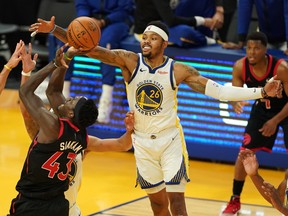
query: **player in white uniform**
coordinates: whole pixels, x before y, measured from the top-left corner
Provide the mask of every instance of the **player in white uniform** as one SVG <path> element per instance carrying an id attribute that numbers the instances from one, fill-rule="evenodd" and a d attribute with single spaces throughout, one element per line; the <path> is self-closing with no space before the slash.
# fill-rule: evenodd
<path id="1" fill-rule="evenodd" d="M 131 136 L 134 126 L 134 116 L 133 112 L 128 112 L 124 121 L 125 123 L 127 132 L 117 139 L 100 139 L 93 136 L 89 136 L 86 152 L 91 151 L 99 152 L 110 151 L 128 151 L 132 147 L 132 143 Z M 69 202 L 69 216 L 81 216 L 81 211 L 77 203 L 77 198 L 78 192 L 80 188 L 82 177 L 82 165 L 85 152 L 83 151 L 78 154 L 71 165 L 71 169 L 69 173 L 69 189 L 65 193 L 65 197 Z M 21 81 L 21 85 L 29 79 L 30 73 L 34 68 L 35 64 L 32 60 L 31 56 L 32 50 L 31 44 L 29 44 L 29 49 L 27 53 L 26 49 L 24 44 L 22 52 L 22 57 L 23 69 Z M 21 111 L 24 121 L 27 132 L 31 139 L 33 139 L 38 130 L 38 126 L 30 116 L 22 102 L 20 100 L 20 107 Z M 55 110 L 58 108 L 56 100 L 51 100 L 51 96 L 47 95 L 47 96 L 50 101 L 51 108 Z M 58 82 L 57 88 L 60 88 L 56 91 L 60 91 L 62 96 L 62 87 Z M 38 58 L 34 57 L 34 61 Z M 62 85 L 64 81 L 63 78 Z"/>
<path id="2" fill-rule="evenodd" d="M 84 151 L 77 155 L 72 164 L 70 173 L 69 174 L 70 181 L 69 184 L 69 188 L 65 193 L 65 197 L 68 201 L 69 199 L 69 216 L 81 216 L 81 211 L 78 205 L 77 204 L 77 200 L 78 192 L 80 189 L 82 178 L 82 167 L 83 157 Z"/>
<path id="3" fill-rule="evenodd" d="M 130 108 L 135 110 L 135 112 L 139 114 L 135 116 L 135 132 L 133 135 L 134 154 L 136 159 L 138 176 L 137 180 L 140 184 L 142 189 L 145 189 L 147 193 L 154 193 L 161 190 L 166 186 L 166 192 L 179 192 L 184 193 L 184 186 L 180 185 L 181 179 L 184 184 L 189 181 L 188 172 L 188 155 L 182 129 L 177 113 L 177 87 L 173 71 L 174 60 L 170 58 L 166 57 L 160 66 L 153 69 L 145 62 L 145 58 L 142 54 L 138 54 L 138 64 L 127 86 L 127 95 Z M 175 188 L 178 184 L 178 189 Z"/>
<path id="4" fill-rule="evenodd" d="M 277 189 L 272 185 L 264 180 L 260 174 L 258 172 L 259 165 L 256 156 L 254 152 L 248 149 L 246 149 L 239 152 L 239 158 L 242 162 L 244 166 L 245 170 L 247 174 L 251 179 L 254 184 L 260 193 L 268 202 L 272 204 L 272 206 L 282 213 L 283 215 L 287 216 L 288 214 L 288 205 L 287 201 L 288 195 L 288 170 L 286 170 L 284 178 L 280 184 L 279 185 Z"/>
<path id="5" fill-rule="evenodd" d="M 275 96 L 279 90 L 279 82 L 274 81 L 269 83 L 263 88 L 242 88 L 230 86 L 223 86 L 200 75 L 196 69 L 190 66 L 177 62 L 175 62 L 164 55 L 164 51 L 168 44 L 168 28 L 162 22 L 151 22 L 144 31 L 141 43 L 142 55 L 126 50 L 111 50 L 98 46 L 89 51 L 84 52 L 80 50 L 70 47 L 66 53 L 69 59 L 78 54 L 85 54 L 90 57 L 97 59 L 105 63 L 119 67 L 122 71 L 123 77 L 126 83 L 128 99 L 130 109 L 134 111 L 135 121 L 133 140 L 138 175 L 137 182 L 140 183 L 141 188 L 145 189 L 149 197 L 154 215 L 187 215 L 184 194 L 186 182 L 189 181 L 188 172 L 188 160 L 185 142 L 182 130 L 177 114 L 177 98 L 176 100 L 177 89 L 180 83 L 186 83 L 192 89 L 196 91 L 221 100 L 233 100 L 235 101 L 261 98 L 267 95 Z M 38 19 L 39 22 L 31 25 L 30 31 L 34 31 L 47 33 L 54 29 L 53 34 L 65 43 L 67 42 L 66 30 L 60 27 L 55 25 L 55 16 L 49 21 Z"/>

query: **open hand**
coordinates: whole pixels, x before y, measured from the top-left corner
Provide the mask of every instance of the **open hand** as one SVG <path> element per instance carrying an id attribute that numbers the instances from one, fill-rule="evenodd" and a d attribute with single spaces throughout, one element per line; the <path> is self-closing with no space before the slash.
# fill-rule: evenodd
<path id="1" fill-rule="evenodd" d="M 238 155 L 238 157 L 242 162 L 246 172 L 249 176 L 257 175 L 258 171 L 259 164 L 257 160 L 256 156 L 253 151 L 252 151 L 248 149 L 244 149 L 246 150 L 241 150 Z"/>
<path id="2" fill-rule="evenodd" d="M 38 32 L 43 33 L 48 33 L 52 31 L 54 29 L 55 25 L 55 16 L 52 16 L 50 20 L 51 21 L 47 21 L 40 18 L 37 19 L 38 22 L 35 23 L 30 25 L 29 31 L 33 32 L 34 35 L 34 33 L 37 34 Z M 32 34 L 31 35 L 32 37 Z"/>
<path id="3" fill-rule="evenodd" d="M 22 58 L 22 66 L 23 72 L 27 73 L 33 71 L 31 70 L 35 69 L 36 63 L 37 57 L 38 59 L 38 53 L 34 54 L 33 59 L 32 58 L 32 45 L 33 44 L 29 43 L 28 50 L 28 52 L 25 45 L 23 41 L 24 46 L 22 46 L 21 54 Z"/>

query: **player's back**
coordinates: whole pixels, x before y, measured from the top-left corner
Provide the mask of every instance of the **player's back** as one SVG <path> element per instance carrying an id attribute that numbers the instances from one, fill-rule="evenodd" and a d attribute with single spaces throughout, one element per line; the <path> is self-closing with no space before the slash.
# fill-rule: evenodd
<path id="1" fill-rule="evenodd" d="M 73 161 L 79 152 L 80 153 L 87 145 L 87 137 L 86 130 L 80 130 L 70 122 L 66 120 L 61 120 L 61 126 L 60 133 L 56 141 L 48 144 L 44 144 L 37 142 L 37 136 L 32 142 L 29 149 L 21 175 L 21 178 L 17 184 L 16 189 L 18 191 L 25 196 L 31 198 L 49 199 L 64 193 L 68 188 L 68 181 L 69 183 L 68 175 Z"/>

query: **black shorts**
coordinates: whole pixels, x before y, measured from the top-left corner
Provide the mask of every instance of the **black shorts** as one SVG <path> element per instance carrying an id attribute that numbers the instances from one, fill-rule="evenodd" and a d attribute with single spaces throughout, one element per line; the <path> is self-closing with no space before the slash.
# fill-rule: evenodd
<path id="1" fill-rule="evenodd" d="M 279 128 L 280 127 L 282 128 L 284 136 L 284 141 L 286 149 L 288 149 L 288 118 L 286 118 L 280 122 L 278 126 L 277 127 L 275 134 L 269 137 L 263 136 L 261 132 L 259 132 L 259 129 L 270 119 L 274 116 L 275 116 L 275 113 L 268 112 L 258 107 L 254 105 L 251 111 L 247 126 L 246 126 L 244 135 L 242 143 L 242 147 L 254 150 L 261 150 L 271 152 L 278 134 Z"/>
<path id="2" fill-rule="evenodd" d="M 69 201 L 65 199 L 64 195 L 58 196 L 48 200 L 32 199 L 24 197 L 20 194 L 14 199 L 13 199 L 11 204 L 10 211 L 10 216 L 64 216 L 69 216 Z"/>

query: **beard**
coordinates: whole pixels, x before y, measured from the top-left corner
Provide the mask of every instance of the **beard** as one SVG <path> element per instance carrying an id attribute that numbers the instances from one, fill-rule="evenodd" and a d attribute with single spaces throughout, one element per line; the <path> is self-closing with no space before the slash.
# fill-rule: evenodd
<path id="1" fill-rule="evenodd" d="M 142 52 L 143 57 L 150 58 L 152 54 L 151 53 L 151 52 L 145 54 Z"/>

